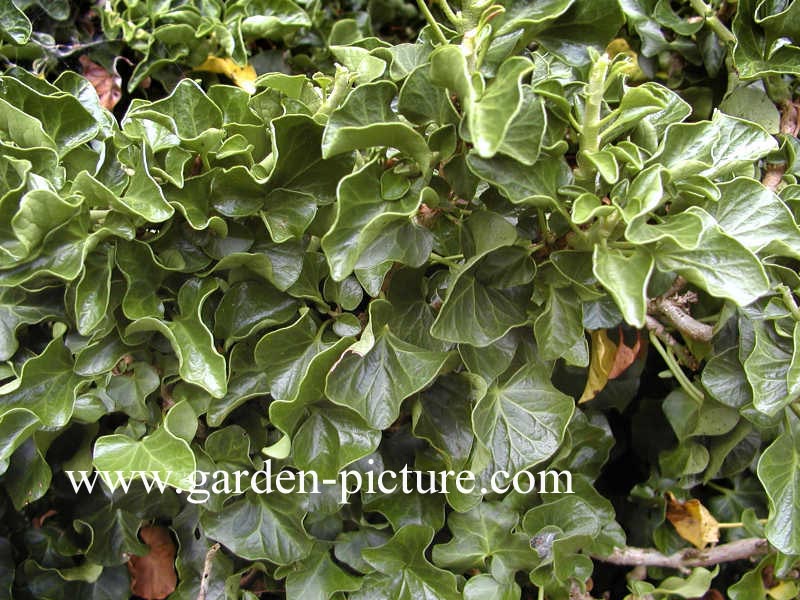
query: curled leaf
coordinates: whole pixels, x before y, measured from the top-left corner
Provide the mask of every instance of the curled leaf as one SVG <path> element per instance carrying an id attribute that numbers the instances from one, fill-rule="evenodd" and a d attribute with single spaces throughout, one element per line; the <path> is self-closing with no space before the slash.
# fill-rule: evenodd
<path id="1" fill-rule="evenodd" d="M 614 366 L 618 346 L 608 337 L 606 330 L 591 331 L 591 340 L 590 361 L 588 377 L 584 391 L 578 403 L 584 403 L 593 399 L 606 385 L 609 379 L 609 374 Z"/>
<path id="2" fill-rule="evenodd" d="M 619 344 L 614 343 L 608 336 L 607 330 L 599 330 L 591 332 L 591 353 L 589 371 L 587 382 L 579 403 L 583 403 L 592 399 L 605 388 L 608 381 L 615 379 L 625 372 L 645 350 L 639 330 L 636 334 L 636 341 L 632 347 L 625 345 L 621 327 L 619 333 Z"/>

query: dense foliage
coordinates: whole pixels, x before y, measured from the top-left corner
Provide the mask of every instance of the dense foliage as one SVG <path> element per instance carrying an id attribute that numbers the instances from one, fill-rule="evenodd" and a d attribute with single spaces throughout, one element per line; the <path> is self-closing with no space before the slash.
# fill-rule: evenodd
<path id="1" fill-rule="evenodd" d="M 700 0 L 464 0 L 457 2 L 274 0 L 0 0 L 0 281 L 0 595 L 18 598 L 151 598 L 520 599 L 700 597 L 712 587 L 734 600 L 796 597 L 800 550 L 800 250 L 796 78 L 800 71 L 800 1 L 776 0 L 704 3 Z M 257 470 L 268 457 L 274 469 L 310 469 L 329 479 L 343 469 L 471 470 L 481 486 L 497 471 L 571 470 L 575 494 L 357 494 L 341 505 L 338 486 L 323 486 L 322 494 L 215 494 L 199 505 L 185 498 L 193 470 Z M 665 555 L 717 541 L 745 538 L 767 538 L 750 560 L 643 570 L 619 558 L 633 545 Z M 75 494 L 65 471 L 171 471 L 165 493 L 100 488 Z"/>

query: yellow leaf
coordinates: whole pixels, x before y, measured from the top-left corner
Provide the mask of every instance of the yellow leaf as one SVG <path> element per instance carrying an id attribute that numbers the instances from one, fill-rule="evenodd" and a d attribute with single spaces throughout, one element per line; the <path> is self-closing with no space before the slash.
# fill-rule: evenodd
<path id="1" fill-rule="evenodd" d="M 193 70 L 198 71 L 203 71 L 216 73 L 225 75 L 230 79 L 239 87 L 251 94 L 255 94 L 256 88 L 254 82 L 256 78 L 256 73 L 254 69 L 251 65 L 239 66 L 230 58 L 221 58 L 213 56 L 208 56 L 208 58 L 200 65 Z"/>
<path id="2" fill-rule="evenodd" d="M 629 45 L 627 41 L 623 38 L 616 38 L 609 43 L 606 49 L 606 53 L 612 58 L 618 55 L 625 55 L 629 60 L 629 64 L 623 70 L 633 81 L 642 81 L 648 78 L 641 69 L 638 62 L 638 55 Z"/>
<path id="3" fill-rule="evenodd" d="M 585 388 L 581 397 L 578 403 L 584 403 L 594 398 L 606 385 L 608 381 L 610 373 L 614 365 L 617 352 L 617 346 L 608 336 L 605 330 L 597 330 L 591 332 L 591 348 L 590 363 L 588 377 Z"/>
<path id="4" fill-rule="evenodd" d="M 685 502 L 678 501 L 673 494 L 667 492 L 667 505 L 666 516 L 675 528 L 679 535 L 699 549 L 703 549 L 707 544 L 719 542 L 719 525 L 717 521 L 703 505 L 696 499 L 690 499 Z"/>
<path id="5" fill-rule="evenodd" d="M 775 586 L 767 590 L 767 595 L 776 600 L 793 600 L 797 598 L 799 590 L 797 584 L 794 582 L 788 581 L 784 581 L 779 583 Z"/>

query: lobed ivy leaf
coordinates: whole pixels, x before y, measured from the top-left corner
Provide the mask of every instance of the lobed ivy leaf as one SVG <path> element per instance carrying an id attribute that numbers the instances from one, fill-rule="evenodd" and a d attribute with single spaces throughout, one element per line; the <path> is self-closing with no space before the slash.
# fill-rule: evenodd
<path id="1" fill-rule="evenodd" d="M 454 600 L 460 597 L 456 587 L 456 580 L 453 574 L 435 567 L 428 562 L 424 555 L 425 548 L 431 543 L 434 531 L 430 527 L 422 525 L 406 525 L 398 530 L 385 545 L 362 550 L 363 557 L 376 571 L 367 575 L 360 590 L 350 596 L 355 599 L 376 598 L 395 599 L 399 600 L 434 599 Z"/>
<path id="2" fill-rule="evenodd" d="M 382 300 L 374 300 L 369 307 L 369 322 L 360 340 L 349 347 L 327 375 L 324 392 L 333 402 L 353 409 L 362 416 L 367 424 L 376 429 L 385 429 L 398 417 L 401 403 L 405 399 L 430 384 L 442 368 L 448 357 L 448 353 L 428 350 L 406 342 L 400 336 L 402 332 L 394 333 L 388 322 L 392 308 L 390 303 Z"/>
<path id="3" fill-rule="evenodd" d="M 555 453 L 563 438 L 566 426 L 570 419 L 575 407 L 573 399 L 552 387 L 549 377 L 549 366 L 538 358 L 531 357 L 528 362 L 516 370 L 512 369 L 498 381 L 490 385 L 485 395 L 476 404 L 472 413 L 472 424 L 476 437 L 491 453 L 496 468 L 504 470 L 511 476 L 544 460 Z"/>
<path id="4" fill-rule="evenodd" d="M 321 243 L 330 267 L 333 280 L 342 281 L 355 269 L 378 265 L 389 260 L 400 260 L 412 266 L 420 266 L 428 257 L 431 244 L 427 231 L 411 224 L 408 220 L 431 193 L 430 189 L 417 184 L 400 198 L 389 203 L 382 199 L 380 189 L 380 168 L 377 162 L 371 162 L 358 171 L 342 179 L 337 192 L 338 202 L 335 220 L 330 229 L 322 238 Z M 416 231 L 420 233 L 420 241 L 414 239 Z M 381 256 L 371 256 L 379 249 Z"/>
<path id="5" fill-rule="evenodd" d="M 280 502 L 263 494 L 257 494 L 251 491 L 241 498 L 225 506 L 224 510 L 218 513 L 204 512 L 201 517 L 200 525 L 207 536 L 218 541 L 239 556 L 251 560 L 266 560 L 279 565 L 288 565 L 306 558 L 312 551 L 314 546 L 313 542 L 304 529 L 302 522 L 303 514 L 298 514 L 290 499 L 281 499 Z"/>
<path id="6" fill-rule="evenodd" d="M 4 414 L 16 409 L 25 409 L 30 411 L 47 427 L 63 427 L 69 420 L 73 411 L 77 389 L 83 381 L 73 373 L 73 358 L 62 339 L 56 338 L 51 341 L 41 354 L 27 360 L 21 368 L 18 385 L 0 395 L 0 411 Z"/>

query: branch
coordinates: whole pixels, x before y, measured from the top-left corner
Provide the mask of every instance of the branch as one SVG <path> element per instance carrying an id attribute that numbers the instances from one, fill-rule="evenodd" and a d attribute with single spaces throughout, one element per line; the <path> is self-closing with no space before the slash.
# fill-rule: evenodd
<path id="1" fill-rule="evenodd" d="M 571 584 L 569 592 L 569 600 L 594 600 L 596 599 L 587 592 L 583 592 L 578 584 L 573 581 Z"/>
<path id="2" fill-rule="evenodd" d="M 724 42 L 728 44 L 732 44 L 737 40 L 732 33 L 720 20 L 713 8 L 707 4 L 702 0 L 688 0 L 698 15 L 704 18 L 706 23 L 719 38 Z"/>
<path id="3" fill-rule="evenodd" d="M 648 313 L 660 315 L 665 318 L 686 337 L 703 342 L 709 342 L 713 336 L 713 328 L 709 325 L 696 320 L 686 310 L 687 305 L 697 299 L 695 294 L 687 294 L 681 297 L 677 294 L 687 283 L 683 277 L 678 276 L 668 290 L 658 297 L 651 299 L 648 303 Z"/>
<path id="4" fill-rule="evenodd" d="M 676 340 L 666 329 L 662 323 L 650 315 L 646 315 L 646 326 L 651 331 L 666 345 L 671 348 L 678 358 L 680 362 L 695 372 L 699 367 L 699 362 L 690 351 Z"/>
<path id="5" fill-rule="evenodd" d="M 206 600 L 210 579 L 214 556 L 220 548 L 220 543 L 216 543 L 210 547 L 206 554 L 203 571 L 202 573 L 200 589 L 196 600 Z"/>
<path id="6" fill-rule="evenodd" d="M 649 549 L 633 547 L 618 548 L 608 557 L 592 556 L 596 560 L 616 565 L 629 566 L 642 566 L 672 568 L 684 572 L 695 567 L 706 567 L 728 562 L 751 559 L 765 554 L 770 550 L 767 540 L 760 538 L 747 538 L 716 546 L 703 550 L 688 548 L 670 555 L 665 555 L 653 549 Z"/>
<path id="7" fill-rule="evenodd" d="M 798 106 L 788 100 L 781 104 L 780 133 L 795 136 L 798 132 L 798 127 L 800 119 L 798 113 Z M 785 173 L 787 166 L 785 162 L 781 163 L 767 163 L 765 169 L 765 173 L 762 180 L 762 184 L 773 192 L 777 190 Z"/>

